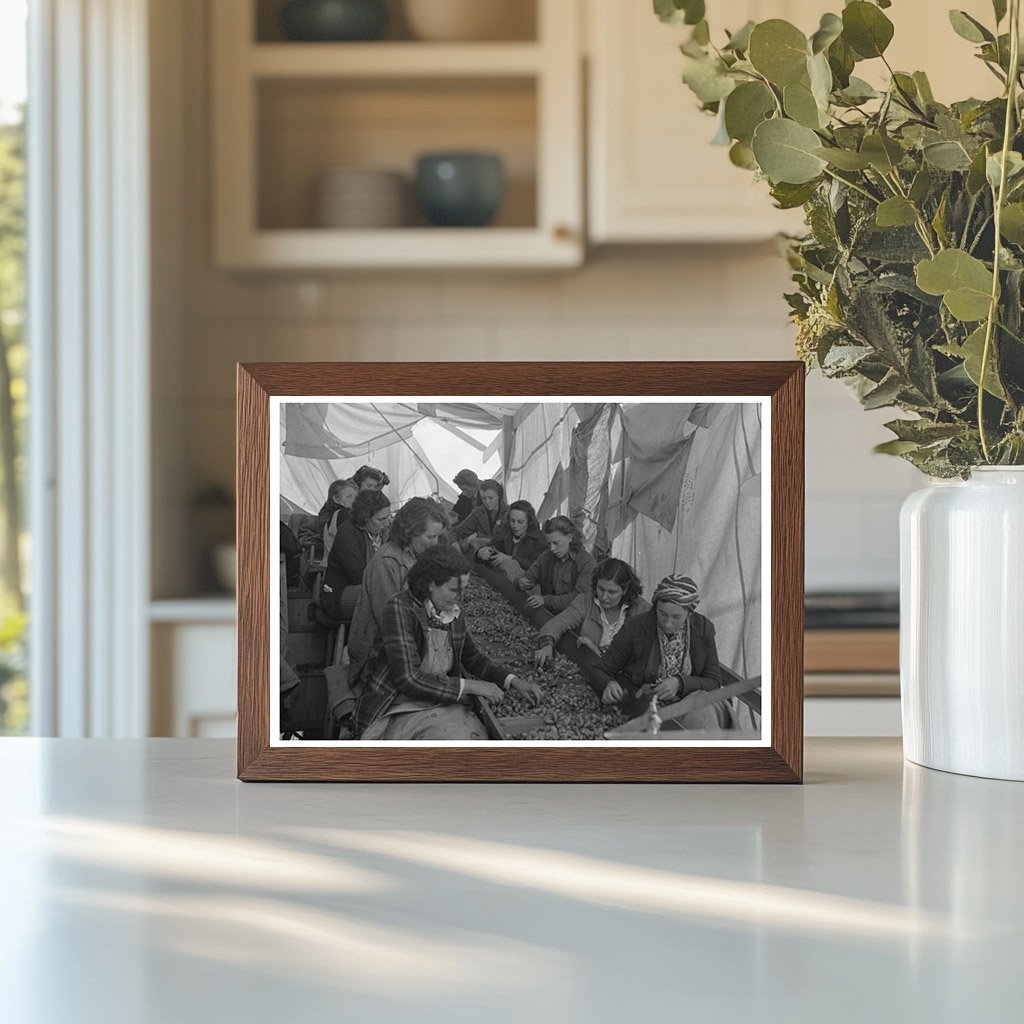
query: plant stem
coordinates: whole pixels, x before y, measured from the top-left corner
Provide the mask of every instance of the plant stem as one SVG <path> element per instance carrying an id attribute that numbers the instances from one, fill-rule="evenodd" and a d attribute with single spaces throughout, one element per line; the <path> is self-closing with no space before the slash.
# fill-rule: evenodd
<path id="1" fill-rule="evenodd" d="M 880 200 L 860 186 L 837 175 L 826 167 L 823 172 L 834 180 L 850 188 L 864 196 L 877 206 Z"/>
<path id="2" fill-rule="evenodd" d="M 1008 155 L 1010 151 L 1016 110 L 1016 91 L 1018 83 L 1019 57 L 1019 24 L 1020 0 L 1010 0 L 1010 72 L 1007 83 L 1006 110 L 998 190 L 995 198 L 993 271 L 989 311 L 985 329 L 985 336 L 978 384 L 978 420 L 980 441 L 986 462 L 991 463 L 992 459 L 984 422 L 984 400 L 986 375 L 991 351 L 992 339 L 998 312 L 999 284 L 1001 265 L 1001 222 L 1006 190 Z"/>

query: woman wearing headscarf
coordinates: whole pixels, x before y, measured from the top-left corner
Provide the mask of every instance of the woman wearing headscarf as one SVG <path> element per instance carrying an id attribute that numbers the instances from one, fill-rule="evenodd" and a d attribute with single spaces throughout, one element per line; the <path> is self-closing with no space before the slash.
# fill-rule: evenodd
<path id="1" fill-rule="evenodd" d="M 503 573 L 512 582 L 519 578 L 546 549 L 547 543 L 541 530 L 533 507 L 528 501 L 519 500 L 510 504 L 507 517 L 496 529 L 489 545 L 479 548 L 476 553 L 476 559 Z"/>
<path id="2" fill-rule="evenodd" d="M 716 648 L 714 625 L 695 610 L 700 601 L 699 589 L 689 576 L 673 575 L 663 579 L 653 593 L 651 611 L 627 620 L 606 651 L 590 670 L 588 681 L 604 704 L 624 706 L 629 713 L 639 713 L 654 695 L 663 706 L 698 690 L 716 690 L 722 686 L 722 676 Z M 684 728 L 725 728 L 725 705 L 713 705 L 684 716 L 677 723 Z"/>
<path id="3" fill-rule="evenodd" d="M 473 697 L 499 702 L 510 687 L 536 705 L 542 695 L 538 684 L 521 679 L 480 651 L 472 638 L 458 604 L 462 578 L 468 568 L 463 556 L 448 546 L 428 548 L 409 570 L 406 589 L 388 599 L 383 615 L 382 640 L 367 667 L 365 684 L 355 710 L 357 732 L 367 740 L 487 740 L 487 729 L 468 702 Z"/>

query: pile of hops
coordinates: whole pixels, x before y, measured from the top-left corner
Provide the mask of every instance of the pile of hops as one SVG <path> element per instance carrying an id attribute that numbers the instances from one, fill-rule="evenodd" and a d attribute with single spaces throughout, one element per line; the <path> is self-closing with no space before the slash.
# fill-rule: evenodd
<path id="1" fill-rule="evenodd" d="M 511 691 L 494 710 L 499 717 L 539 717 L 545 721 L 542 727 L 526 735 L 513 737 L 534 740 L 599 740 L 607 730 L 622 724 L 627 718 L 618 708 L 605 707 L 583 678 L 577 665 L 559 653 L 541 670 L 536 669 L 533 660 L 536 647 L 536 630 L 514 611 L 505 599 L 474 574 L 463 594 L 461 603 L 468 627 L 478 647 L 490 657 L 524 679 L 531 679 L 539 684 L 544 693 L 541 703 L 535 707 L 517 693 Z"/>

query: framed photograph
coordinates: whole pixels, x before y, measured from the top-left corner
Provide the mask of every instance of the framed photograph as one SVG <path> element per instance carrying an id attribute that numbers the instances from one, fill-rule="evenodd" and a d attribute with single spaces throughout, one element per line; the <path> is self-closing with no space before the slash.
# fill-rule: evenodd
<path id="1" fill-rule="evenodd" d="M 804 367 L 798 362 L 334 363 L 249 364 L 238 367 L 238 776 L 244 781 L 799 782 L 802 778 Z"/>

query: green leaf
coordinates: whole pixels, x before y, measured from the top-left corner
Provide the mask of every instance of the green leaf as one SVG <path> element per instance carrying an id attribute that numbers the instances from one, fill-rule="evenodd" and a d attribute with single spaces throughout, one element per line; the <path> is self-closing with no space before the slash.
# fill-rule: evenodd
<path id="1" fill-rule="evenodd" d="M 740 53 L 746 53 L 749 47 L 751 33 L 756 23 L 752 21 L 748 21 L 742 28 L 731 34 L 729 40 L 724 49 Z"/>
<path id="2" fill-rule="evenodd" d="M 862 406 L 867 410 L 871 410 L 893 405 L 898 398 L 902 389 L 901 379 L 894 374 L 861 398 Z"/>
<path id="3" fill-rule="evenodd" d="M 980 386 L 982 362 L 984 350 L 985 325 L 981 325 L 967 338 L 961 346 L 938 346 L 936 350 L 953 358 L 963 360 L 963 368 L 975 386 Z M 990 344 L 989 358 L 986 366 L 985 377 L 985 391 L 1005 401 L 1005 392 L 999 380 L 996 365 L 996 348 L 994 340 Z"/>
<path id="4" fill-rule="evenodd" d="M 946 221 L 949 205 L 950 191 L 944 190 L 936 211 L 931 223 L 941 246 L 945 247 L 950 242 L 946 228 Z"/>
<path id="5" fill-rule="evenodd" d="M 968 170 L 971 165 L 971 158 L 961 143 L 944 140 L 926 143 L 922 148 L 922 154 L 925 160 L 934 167 L 940 170 L 951 171 L 959 171 Z"/>
<path id="6" fill-rule="evenodd" d="M 738 167 L 748 170 L 754 171 L 758 169 L 757 163 L 752 150 L 749 145 L 741 141 L 735 141 L 731 147 L 729 152 L 729 156 L 731 163 Z"/>
<path id="7" fill-rule="evenodd" d="M 808 82 L 800 82 L 787 86 L 783 90 L 783 105 L 786 115 L 797 123 L 811 129 L 817 129 L 824 126 L 824 119 Z"/>
<path id="8" fill-rule="evenodd" d="M 894 31 L 893 24 L 876 6 L 863 0 L 853 0 L 843 10 L 843 38 L 853 51 L 862 59 L 880 57 L 885 51 L 893 37 Z"/>
<path id="9" fill-rule="evenodd" d="M 855 56 L 850 48 L 841 36 L 832 43 L 827 52 L 829 63 L 837 88 L 844 89 L 849 86 L 855 65 Z"/>
<path id="10" fill-rule="evenodd" d="M 678 24 L 697 25 L 705 16 L 705 0 L 653 0 L 654 11 L 661 21 L 668 24 Z"/>
<path id="11" fill-rule="evenodd" d="M 903 440 L 891 440 L 886 442 L 875 445 L 873 449 L 874 453 L 901 456 L 920 447 L 919 443 L 915 441 Z"/>
<path id="12" fill-rule="evenodd" d="M 811 92 L 823 116 L 822 125 L 826 125 L 831 92 L 833 87 L 833 77 L 827 58 L 823 53 L 810 58 L 807 63 L 808 76 Z"/>
<path id="13" fill-rule="evenodd" d="M 916 223 L 917 215 L 914 207 L 910 200 L 897 196 L 887 199 L 879 204 L 875 212 L 875 223 L 879 228 L 910 226 Z"/>
<path id="14" fill-rule="evenodd" d="M 963 38 L 973 43 L 980 44 L 987 41 L 991 42 L 995 41 L 995 36 L 979 22 L 965 12 L 951 9 L 948 13 L 950 22 L 955 32 Z"/>
<path id="15" fill-rule="evenodd" d="M 917 420 L 909 420 L 899 419 L 886 423 L 885 427 L 895 434 L 899 440 L 916 442 L 920 444 L 927 444 L 957 436 L 964 428 L 958 423 L 941 423 L 922 418 Z"/>
<path id="16" fill-rule="evenodd" d="M 796 83 L 805 73 L 809 52 L 807 39 L 795 26 L 781 19 L 770 19 L 755 26 L 751 33 L 748 58 L 755 68 L 771 83 L 783 87 Z"/>
<path id="17" fill-rule="evenodd" d="M 803 184 L 818 178 L 827 164 L 814 151 L 820 146 L 820 140 L 814 131 L 783 118 L 777 118 L 759 123 L 753 135 L 752 148 L 762 173 L 773 183 Z"/>
<path id="18" fill-rule="evenodd" d="M 683 76 L 683 81 L 704 104 L 720 101 L 729 95 L 736 86 L 735 81 L 721 66 L 717 60 L 703 59 L 691 59 L 687 63 Z"/>
<path id="19" fill-rule="evenodd" d="M 708 23 L 706 19 L 701 19 L 694 27 L 691 37 L 692 41 L 702 46 L 707 46 L 710 41 L 710 31 Z"/>
<path id="20" fill-rule="evenodd" d="M 934 103 L 934 96 L 926 72 L 918 71 L 913 73 L 912 77 L 917 87 L 918 94 L 926 104 Z"/>
<path id="21" fill-rule="evenodd" d="M 802 207 L 816 192 L 818 185 L 817 181 L 797 185 L 786 183 L 775 184 L 771 189 L 771 194 L 779 209 L 791 209 Z"/>
<path id="22" fill-rule="evenodd" d="M 871 134 L 864 137 L 861 145 L 860 152 L 869 162 L 871 166 L 883 173 L 893 173 L 904 156 L 904 152 L 899 143 L 889 137 L 877 134 Z"/>
<path id="23" fill-rule="evenodd" d="M 959 249 L 946 249 L 930 259 L 923 260 L 916 265 L 915 272 L 918 286 L 927 294 L 943 296 L 944 302 L 954 317 L 964 322 L 971 322 L 986 318 L 989 310 L 992 273 L 982 261 Z"/>
<path id="24" fill-rule="evenodd" d="M 1001 217 L 1001 234 L 1004 239 L 1014 244 L 1024 246 L 1024 203 L 1008 204 L 1003 210 Z"/>
<path id="25" fill-rule="evenodd" d="M 987 147 L 982 147 L 972 158 L 965 184 L 970 195 L 975 196 L 986 185 L 986 167 L 988 155 Z"/>
<path id="26" fill-rule="evenodd" d="M 831 165 L 845 171 L 856 171 L 865 169 L 871 166 L 871 162 L 866 156 L 854 151 L 840 148 L 828 147 L 818 147 L 813 153 L 826 161 Z"/>
<path id="27" fill-rule="evenodd" d="M 834 14 L 826 13 L 821 16 L 819 29 L 811 38 L 812 53 L 816 55 L 826 50 L 841 34 L 843 30 L 843 23 L 841 18 Z"/>
<path id="28" fill-rule="evenodd" d="M 1007 153 L 1006 168 L 1006 175 L 1007 187 L 1011 192 L 1015 186 L 1015 182 L 1024 174 L 1024 157 L 1012 150 Z M 993 191 L 998 190 L 1003 164 L 1003 155 L 1001 151 L 990 155 L 986 162 L 986 177 Z"/>
<path id="29" fill-rule="evenodd" d="M 755 128 L 775 111 L 775 100 L 769 88 L 760 82 L 748 82 L 738 85 L 725 101 L 725 126 L 731 138 L 750 145 Z"/>
<path id="30" fill-rule="evenodd" d="M 915 176 L 908 194 L 909 199 L 917 206 L 921 206 L 927 197 L 934 181 L 934 176 L 927 164 L 923 164 Z"/>
<path id="31" fill-rule="evenodd" d="M 1006 17 L 1007 9 L 1007 0 L 993 0 L 993 7 L 997 26 Z"/>

